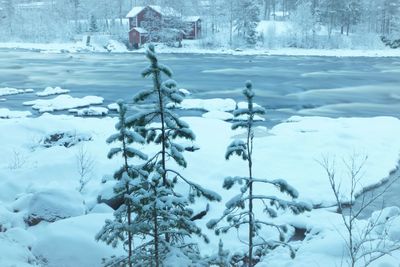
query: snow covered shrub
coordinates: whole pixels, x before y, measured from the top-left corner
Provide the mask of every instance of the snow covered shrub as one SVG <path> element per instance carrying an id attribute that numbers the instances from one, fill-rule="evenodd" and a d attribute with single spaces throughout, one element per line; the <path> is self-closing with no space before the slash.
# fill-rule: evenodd
<path id="1" fill-rule="evenodd" d="M 81 142 L 86 141 L 91 141 L 92 137 L 88 134 L 84 133 L 78 133 L 74 131 L 69 131 L 65 132 L 61 131 L 56 131 L 43 137 L 41 141 L 40 140 L 40 145 L 47 148 L 55 146 L 63 146 L 67 148 L 71 147 Z"/>
<path id="2" fill-rule="evenodd" d="M 27 164 L 28 160 L 28 158 L 23 151 L 13 149 L 13 151 L 10 157 L 10 159 L 8 167 L 11 170 L 15 170 L 20 169 Z"/>
<path id="3" fill-rule="evenodd" d="M 365 192 L 359 196 L 357 196 L 357 189 L 362 183 L 363 171 L 368 158 L 355 154 L 347 159 L 343 159 L 345 179 L 339 179 L 338 171 L 336 163 L 334 159 L 326 157 L 320 162 L 328 178 L 342 222 L 345 230 L 339 233 L 345 244 L 345 250 L 343 262 L 352 267 L 359 266 L 376 266 L 379 259 L 396 251 L 400 251 L 400 241 L 396 236 L 399 219 L 399 208 L 387 208 L 373 212 L 369 220 L 365 223 L 361 218 L 364 211 L 381 199 L 385 192 L 396 182 L 399 177 L 387 182 L 384 186 L 383 190 L 376 194 L 372 193 L 367 198 Z M 346 192 L 342 191 L 343 180 L 349 183 L 349 190 Z M 351 201 L 348 206 L 343 203 L 346 198 Z M 352 203 L 358 197 L 358 203 Z M 382 198 L 382 207 L 384 207 L 384 201 Z"/>
<path id="4" fill-rule="evenodd" d="M 79 187 L 76 189 L 80 192 L 82 192 L 89 181 L 91 180 L 94 167 L 94 160 L 87 149 L 82 145 L 80 146 L 79 146 L 78 150 L 75 155 L 76 162 L 77 172 L 79 176 Z"/>
<path id="5" fill-rule="evenodd" d="M 264 221 L 258 217 L 254 211 L 255 204 L 258 203 L 263 206 L 263 210 L 269 217 L 273 218 L 278 216 L 278 210 L 291 210 L 295 215 L 312 209 L 309 205 L 305 203 L 295 201 L 299 194 L 296 189 L 291 186 L 283 179 L 277 179 L 273 180 L 255 177 L 253 175 L 254 125 L 254 116 L 265 114 L 265 110 L 261 107 L 255 106 L 253 102 L 254 94 L 252 87 L 252 83 L 248 81 L 243 93 L 247 99 L 247 108 L 239 108 L 234 111 L 234 117 L 246 116 L 248 120 L 245 120 L 233 123 L 232 128 L 233 130 L 241 128 L 246 130 L 246 140 L 234 140 L 228 147 L 225 157 L 228 161 L 231 156 L 239 156 L 247 163 L 248 173 L 248 177 L 228 177 L 224 179 L 223 187 L 228 190 L 237 185 L 241 185 L 239 194 L 234 197 L 226 203 L 226 209 L 221 217 L 208 222 L 207 227 L 215 230 L 216 234 L 226 233 L 233 228 L 238 230 L 243 226 L 247 227 L 248 235 L 248 249 L 247 254 L 243 257 L 238 256 L 236 260 L 242 262 L 248 266 L 254 266 L 260 259 L 264 255 L 270 250 L 282 245 L 288 247 L 291 251 L 291 256 L 294 257 L 294 252 L 290 246 L 286 243 L 284 235 L 287 231 L 287 225 L 277 225 L 270 221 Z M 254 184 L 265 184 L 274 186 L 281 192 L 286 194 L 293 199 L 289 201 L 270 195 L 262 195 L 254 192 Z M 261 234 L 264 227 L 271 227 L 276 229 L 279 234 L 279 241 L 271 240 Z M 225 226 L 217 226 L 225 219 L 228 224 Z"/>
<path id="6" fill-rule="evenodd" d="M 226 267 L 230 267 L 231 266 L 230 261 L 230 254 L 229 250 L 224 250 L 222 240 L 219 241 L 218 253 L 207 258 L 207 261 L 210 266 Z"/>

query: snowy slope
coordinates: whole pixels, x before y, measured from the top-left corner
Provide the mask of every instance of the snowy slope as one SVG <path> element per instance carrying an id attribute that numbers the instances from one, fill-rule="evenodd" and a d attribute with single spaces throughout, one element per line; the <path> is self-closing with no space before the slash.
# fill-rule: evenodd
<path id="1" fill-rule="evenodd" d="M 37 118 L 23 118 L 0 120 L 0 132 L 13 134 L 3 135 L 0 141 L 0 158 L 5 160 L 0 161 L 0 208 L 14 223 L 7 226 L 8 231 L 25 231 L 24 236 L 30 236 L 31 251 L 26 249 L 27 245 L 12 241 L 4 234 L 0 232 L 0 248 L 12 246 L 18 251 L 5 259 L 0 256 L 0 266 L 7 266 L 8 262 L 14 262 L 19 266 L 25 266 L 33 255 L 43 260 L 47 259 L 49 266 L 84 267 L 97 266 L 103 256 L 121 253 L 94 241 L 94 234 L 101 228 L 103 220 L 111 215 L 107 210 L 96 205 L 97 195 L 109 186 L 101 182 L 103 177 L 112 173 L 120 163 L 106 159 L 108 148 L 104 141 L 112 132 L 116 118 L 80 118 L 64 115 L 55 116 L 46 113 Z M 255 142 L 255 175 L 259 177 L 272 178 L 283 178 L 298 189 L 301 199 L 316 204 L 330 205 L 334 200 L 324 171 L 317 162 L 325 155 L 335 156 L 339 160 L 355 153 L 368 156 L 362 183 L 365 186 L 378 183 L 397 165 L 400 151 L 400 120 L 388 117 L 366 118 L 331 119 L 320 117 L 293 117 L 288 122 L 282 123 L 269 130 L 262 128 L 257 130 Z M 246 175 L 246 170 L 243 162 L 239 160 L 224 161 L 225 150 L 232 137 L 241 136 L 239 132 L 230 130 L 230 123 L 219 120 L 195 117 L 184 118 L 196 132 L 199 151 L 187 155 L 188 168 L 182 171 L 184 175 L 219 192 L 223 197 L 223 203 L 236 193 L 222 190 L 223 177 L 231 175 Z M 77 190 L 79 177 L 76 164 L 76 157 L 80 147 L 84 147 L 95 162 L 91 175 L 91 180 L 82 195 L 85 203 L 85 209 L 89 214 L 49 223 L 43 222 L 36 226 L 26 227 L 23 219 L 29 208 L 29 196 L 38 192 L 60 188 L 71 190 Z M 320 255 L 321 259 L 327 257 L 333 260 L 339 260 L 338 251 L 323 249 L 329 242 L 341 242 L 340 237 L 332 226 L 327 225 L 339 220 L 338 216 L 325 210 L 320 210 L 294 218 L 288 215 L 281 220 L 312 229 L 323 229 L 325 239 L 312 239 L 299 253 L 298 261 L 309 264 L 310 255 Z M 69 147 L 57 145 L 46 147 L 41 146 L 41 140 L 55 132 L 64 132 L 90 137 Z M 214 236 L 212 232 L 205 229 L 205 224 L 208 220 L 219 216 L 223 209 L 223 204 L 212 204 L 208 215 L 199 222 L 211 239 L 211 245 L 201 245 L 202 250 L 206 255 L 217 249 L 219 237 Z M 233 232 L 223 237 L 225 246 L 233 250 L 244 246 L 237 241 L 237 234 Z M 259 187 L 259 192 L 277 194 L 275 189 Z M 339 172 L 345 180 L 343 163 L 337 159 Z M 290 266 L 291 259 L 286 259 L 273 266 Z M 194 206 L 195 211 L 203 210 L 206 204 L 201 202 Z M 91 251 L 86 257 L 76 257 L 78 251 Z M 95 207 L 102 214 L 91 214 L 90 210 Z M 342 189 L 347 191 L 348 185 L 343 182 Z M 244 238 L 246 233 L 238 233 Z M 66 265 L 58 265 L 61 261 Z"/>

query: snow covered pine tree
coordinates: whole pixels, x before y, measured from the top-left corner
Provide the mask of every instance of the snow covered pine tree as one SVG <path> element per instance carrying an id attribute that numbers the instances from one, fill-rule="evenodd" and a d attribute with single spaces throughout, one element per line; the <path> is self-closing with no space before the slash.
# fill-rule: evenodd
<path id="1" fill-rule="evenodd" d="M 147 159 L 147 155 L 134 148 L 128 146 L 134 143 L 144 144 L 144 138 L 135 132 L 128 129 L 126 125 L 126 116 L 127 108 L 121 101 L 118 102 L 119 108 L 119 120 L 115 127 L 118 132 L 112 135 L 107 139 L 107 143 L 120 142 L 121 146 L 113 148 L 109 151 L 108 156 L 110 159 L 117 155 L 121 154 L 123 159 L 123 166 L 114 173 L 114 178 L 118 181 L 114 187 L 114 192 L 116 197 L 123 197 L 124 203 L 114 213 L 114 220 L 106 220 L 105 225 L 102 229 L 96 236 L 96 240 L 101 240 L 116 247 L 121 240 L 128 253 L 128 257 L 115 257 L 105 261 L 105 266 L 127 266 L 132 267 L 134 262 L 133 255 L 133 238 L 137 233 L 133 220 L 133 213 L 137 213 L 138 209 L 141 209 L 140 203 L 137 203 L 136 198 L 140 193 L 141 188 L 145 183 L 148 173 L 142 170 L 142 165 L 135 166 L 129 164 L 128 160 L 132 158 L 138 158 L 143 161 Z"/>
<path id="2" fill-rule="evenodd" d="M 127 126 L 132 128 L 145 139 L 146 143 L 152 143 L 159 147 L 159 151 L 152 155 L 143 166 L 142 170 L 149 174 L 145 184 L 138 192 L 138 197 L 132 201 L 142 207 L 137 212 L 134 222 L 135 233 L 142 235 L 143 241 L 135 250 L 135 262 L 141 266 L 190 266 L 194 264 L 201 264 L 202 260 L 196 244 L 191 239 L 191 235 L 196 235 L 208 242 L 208 238 L 203 234 L 192 219 L 193 211 L 188 205 L 194 202 L 196 197 L 203 197 L 211 201 L 220 201 L 221 197 L 217 194 L 204 188 L 181 175 L 178 171 L 169 167 L 168 161 L 172 159 L 177 165 L 185 168 L 187 164 L 182 153 L 186 151 L 194 151 L 198 149 L 191 145 L 186 145 L 176 142 L 177 139 L 185 139 L 191 142 L 195 139 L 195 135 L 190 129 L 188 124 L 167 108 L 168 103 L 180 103 L 183 99 L 183 95 L 176 87 L 176 82 L 170 79 L 163 82 L 162 75 L 172 76 L 171 69 L 159 63 L 153 45 L 149 45 L 146 55 L 151 64 L 142 72 L 143 77 L 153 77 L 153 88 L 138 93 L 134 98 L 135 103 L 149 103 L 152 107 L 127 118 Z M 180 181 L 185 183 L 188 189 L 188 197 L 178 192 L 174 186 Z M 174 261 L 178 258 L 179 262 Z"/>
<path id="3" fill-rule="evenodd" d="M 243 37 L 245 41 L 248 45 L 253 46 L 257 43 L 257 33 L 256 29 L 259 21 L 260 12 L 258 7 L 256 1 L 250 0 L 240 0 L 239 3 L 239 8 L 237 8 L 236 20 L 234 22 L 236 28 L 239 34 Z"/>
<path id="4" fill-rule="evenodd" d="M 240 193 L 226 203 L 226 209 L 221 217 L 208 222 L 207 227 L 214 230 L 217 235 L 228 232 L 231 228 L 239 229 L 242 225 L 247 225 L 248 229 L 248 250 L 247 255 L 241 258 L 243 265 L 254 266 L 260 259 L 264 255 L 270 250 L 282 245 L 286 246 L 290 249 L 292 258 L 294 255 L 294 251 L 285 241 L 284 234 L 287 230 L 287 226 L 283 225 L 277 225 L 271 222 L 261 220 L 255 216 L 253 202 L 258 201 L 264 205 L 264 211 L 272 218 L 277 216 L 277 209 L 290 209 L 295 215 L 311 209 L 308 204 L 294 201 L 298 196 L 298 192 L 284 180 L 280 179 L 273 180 L 263 179 L 253 177 L 253 162 L 254 116 L 264 114 L 264 109 L 253 104 L 254 93 L 252 89 L 252 83 L 248 80 L 243 93 L 247 99 L 248 107 L 234 110 L 234 117 L 247 116 L 247 120 L 236 122 L 232 125 L 232 129 L 242 128 L 246 129 L 246 141 L 240 140 L 235 140 L 228 146 L 225 158 L 228 160 L 233 154 L 239 156 L 248 163 L 249 177 L 226 177 L 222 186 L 226 189 L 230 189 L 236 184 L 244 185 L 240 189 Z M 253 187 L 255 183 L 270 184 L 276 187 L 282 192 L 288 194 L 292 199 L 292 201 L 287 201 L 274 196 L 254 194 Z M 263 226 L 275 228 L 279 233 L 279 241 L 265 239 L 261 234 L 260 231 Z M 227 226 L 218 227 L 218 224 L 226 217 Z"/>

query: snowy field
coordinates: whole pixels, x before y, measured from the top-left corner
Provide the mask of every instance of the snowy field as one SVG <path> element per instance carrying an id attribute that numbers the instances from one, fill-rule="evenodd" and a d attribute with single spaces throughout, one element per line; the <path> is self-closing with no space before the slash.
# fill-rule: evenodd
<path id="1" fill-rule="evenodd" d="M 216 218 L 225 210 L 223 204 L 236 193 L 222 189 L 223 177 L 235 175 L 246 175 L 245 163 L 237 159 L 226 161 L 224 157 L 226 148 L 233 138 L 244 138 L 243 132 L 231 130 L 232 110 L 243 105 L 240 95 L 244 79 L 253 79 L 256 90 L 256 103 L 268 109 L 265 117 L 260 117 L 256 131 L 254 173 L 256 177 L 285 179 L 299 191 L 301 200 L 320 208 L 296 217 L 286 212 L 276 222 L 290 225 L 286 238 L 290 239 L 295 233 L 295 228 L 306 230 L 305 240 L 290 242 L 298 251 L 295 259 L 291 259 L 287 250 L 278 248 L 256 267 L 271 266 L 277 267 L 338 266 L 346 259 L 343 239 L 344 229 L 339 215 L 333 211 L 334 198 L 325 172 L 318 162 L 325 157 L 335 158 L 338 178 L 342 181 L 342 202 L 347 202 L 349 185 L 342 159 L 367 157 L 358 193 L 364 188 L 381 183 L 398 165 L 400 152 L 399 81 L 400 64 L 397 58 L 347 58 L 279 57 L 185 56 L 163 55 L 162 59 L 176 71 L 175 78 L 189 97 L 178 108 L 197 136 L 195 144 L 201 149 L 186 156 L 189 166 L 181 172 L 194 181 L 218 192 L 222 197 L 222 203 L 212 203 L 208 214 L 198 222 L 210 239 L 210 244 L 200 243 L 202 254 L 210 254 L 217 251 L 219 238 L 204 226 L 209 220 Z M 112 209 L 101 201 L 108 201 L 114 182 L 111 175 L 121 162 L 107 159 L 108 146 L 105 141 L 114 131 L 115 119 L 115 102 L 119 97 L 129 101 L 138 89 L 149 85 L 149 81 L 139 77 L 138 73 L 145 64 L 142 55 L 132 55 L 132 59 L 118 54 L 96 55 L 43 54 L 30 52 L 8 52 L 8 60 L 0 56 L 0 65 L 6 70 L 0 74 L 0 95 L 3 100 L 0 104 L 0 201 L 0 266 L 99 267 L 102 258 L 123 253 L 122 248 L 112 249 L 103 243 L 97 243 L 94 238 L 106 219 L 112 217 Z M 400 241 L 400 209 L 395 207 L 384 210 L 384 216 L 390 219 L 390 229 L 376 229 L 376 236 L 387 230 L 392 241 Z M 225 248 L 235 251 L 245 247 L 237 239 L 246 237 L 244 233 L 232 231 L 222 237 Z M 379 267 L 397 267 L 400 260 L 400 252 L 382 258 L 373 265 Z M 257 187 L 256 194 L 278 194 L 269 187 Z M 197 212 L 204 210 L 207 203 L 199 202 L 192 207 Z M 82 156 L 86 159 L 88 172 L 82 172 Z M 356 222 L 361 229 L 368 219 Z M 80 183 L 82 179 L 89 182 L 80 190 Z M 152 147 L 138 147 L 146 152 L 152 151 Z M 135 112 L 139 107 L 131 106 L 130 112 Z M 183 61 L 190 62 L 191 69 Z M 261 215 L 261 207 L 255 207 Z"/>

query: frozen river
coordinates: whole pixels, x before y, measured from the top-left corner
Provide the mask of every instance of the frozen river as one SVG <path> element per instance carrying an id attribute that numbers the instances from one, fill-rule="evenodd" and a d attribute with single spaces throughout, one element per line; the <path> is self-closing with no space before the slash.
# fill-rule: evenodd
<path id="1" fill-rule="evenodd" d="M 349 116 L 362 116 L 367 117 L 385 115 L 400 116 L 400 58 L 351 58 L 287 56 L 240 56 L 218 55 L 176 54 L 161 54 L 160 61 L 173 69 L 175 79 L 181 88 L 186 88 L 193 92 L 193 98 L 208 98 L 219 97 L 241 99 L 241 89 L 246 79 L 253 80 L 257 95 L 256 102 L 269 109 L 268 117 L 272 124 L 293 115 L 320 115 L 332 117 Z M 143 54 L 46 54 L 35 52 L 0 50 L 0 87 L 30 88 L 40 90 L 48 86 L 59 86 L 71 90 L 71 96 L 97 95 L 104 97 L 106 104 L 121 98 L 129 101 L 138 90 L 151 85 L 151 81 L 142 79 L 139 73 L 147 64 Z M 31 108 L 21 106 L 22 102 L 36 97 L 31 94 L 8 96 L 6 102 L 0 102 L 1 106 L 19 110 Z"/>

